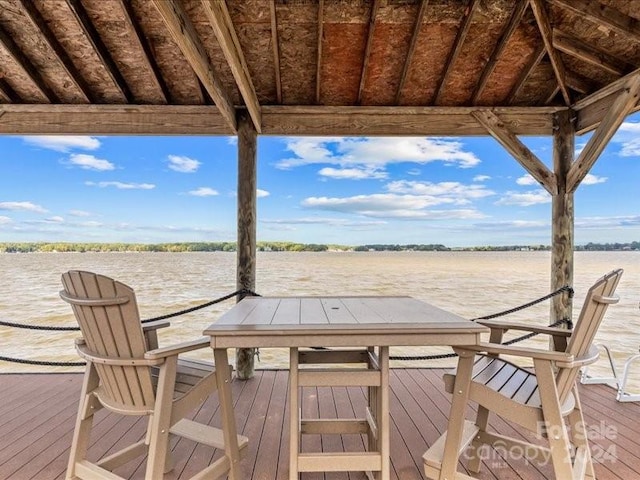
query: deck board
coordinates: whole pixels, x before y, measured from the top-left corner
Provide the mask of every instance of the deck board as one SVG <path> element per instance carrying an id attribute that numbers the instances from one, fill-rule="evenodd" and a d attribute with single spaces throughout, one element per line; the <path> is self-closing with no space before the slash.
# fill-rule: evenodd
<path id="1" fill-rule="evenodd" d="M 0 478 L 8 480 L 60 480 L 64 476 L 82 378 L 79 374 L 16 374 L 0 376 Z M 391 478 L 395 480 L 423 480 L 422 455 L 446 427 L 450 396 L 444 392 L 439 369 L 393 369 L 391 376 Z M 278 480 L 288 478 L 288 372 L 284 370 L 259 370 L 255 378 L 245 382 L 235 381 L 232 386 L 238 429 L 251 440 L 242 467 L 246 477 L 256 480 Z M 640 403 L 616 403 L 614 391 L 604 385 L 580 386 L 586 421 L 592 434 L 591 445 L 597 462 L 595 467 L 598 480 L 619 480 L 640 477 L 640 441 L 636 432 L 640 430 Z M 364 416 L 365 389 L 352 387 L 321 388 L 304 387 L 301 397 L 301 408 L 308 417 L 354 418 Z M 89 453 L 92 458 L 100 457 L 144 436 L 145 423 L 133 417 L 124 417 L 102 411 L 97 416 Z M 478 478 L 484 480 L 540 480 L 553 477 L 548 466 L 541 467 L 491 454 L 485 461 Z M 169 480 L 181 480 L 189 477 L 221 453 L 185 439 L 173 439 L 171 445 L 175 460 L 175 469 L 165 477 Z M 304 435 L 304 449 L 363 450 L 366 440 L 360 435 L 328 436 Z M 221 416 L 215 395 L 192 415 L 200 421 L 219 426 Z M 366 477 L 358 471 L 353 473 L 302 474 L 302 480 L 361 480 Z M 492 415 L 490 424 L 494 430 L 532 440 L 530 435 Z M 117 473 L 135 479 L 143 478 L 143 463 L 138 459 L 120 468 Z M 471 405 L 467 413 L 474 414 Z"/>

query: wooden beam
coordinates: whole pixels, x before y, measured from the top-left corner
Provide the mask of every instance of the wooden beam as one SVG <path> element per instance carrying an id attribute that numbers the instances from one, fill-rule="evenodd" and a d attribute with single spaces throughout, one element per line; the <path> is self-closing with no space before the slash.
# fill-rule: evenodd
<path id="1" fill-rule="evenodd" d="M 579 93 L 584 94 L 593 91 L 594 87 L 593 83 L 587 78 L 575 72 L 570 71 L 566 70 L 565 75 L 566 85 L 573 90 Z"/>
<path id="2" fill-rule="evenodd" d="M 90 88 L 72 62 L 63 46 L 58 41 L 53 33 L 35 6 L 32 0 L 19 0 L 20 4 L 26 15 L 34 26 L 40 31 L 42 39 L 56 56 L 58 61 L 65 71 L 68 77 L 80 93 L 86 103 L 91 103 L 95 102 L 95 98 Z"/>
<path id="3" fill-rule="evenodd" d="M 461 23 L 452 48 L 449 53 L 448 57 L 446 61 L 444 70 L 435 93 L 433 104 L 438 105 L 450 73 L 461 51 L 467 34 L 471 25 L 471 21 L 474 12 L 480 3 L 480 0 L 470 0 L 469 4 L 465 10 L 462 18 Z"/>
<path id="4" fill-rule="evenodd" d="M 558 50 L 590 64 L 599 67 L 604 70 L 617 76 L 621 76 L 627 71 L 631 69 L 626 62 L 619 60 L 606 52 L 571 35 L 554 28 L 553 33 L 553 44 Z"/>
<path id="5" fill-rule="evenodd" d="M 580 183 L 588 173 L 610 140 L 633 107 L 637 104 L 640 97 L 640 75 L 637 75 L 631 79 L 612 104 L 599 126 L 587 143 L 569 172 L 567 182 L 567 191 L 572 192 L 576 190 Z"/>
<path id="6" fill-rule="evenodd" d="M 424 19 L 429 1 L 430 0 L 421 0 L 418 14 L 416 18 L 413 30 L 408 52 L 404 63 L 402 72 L 395 99 L 395 104 L 400 105 L 401 96 L 407 79 L 408 73 L 415 51 L 418 39 Z"/>
<path id="7" fill-rule="evenodd" d="M 552 195 L 557 195 L 558 191 L 556 180 L 554 175 L 532 151 L 518 139 L 516 135 L 502 122 L 499 117 L 489 110 L 483 111 L 474 111 L 471 115 L 486 129 L 488 133 L 500 143 L 525 169 L 531 176 L 535 179 Z"/>
<path id="8" fill-rule="evenodd" d="M 319 0 L 318 8 L 317 33 L 316 77 L 316 104 L 320 105 L 321 93 L 321 81 L 322 77 L 321 73 L 322 67 L 322 57 L 323 35 L 324 13 L 324 0 Z"/>
<path id="9" fill-rule="evenodd" d="M 204 47 L 191 21 L 181 5 L 174 0 L 151 0 L 163 19 L 166 26 L 174 40 L 193 69 L 225 119 L 233 131 L 237 130 L 236 114 L 235 109 L 228 93 L 221 83 L 211 63 Z"/>
<path id="10" fill-rule="evenodd" d="M 23 135 L 42 134 L 61 135 L 65 134 L 78 135 L 220 135 L 234 135 L 233 131 L 215 106 L 126 105 L 93 105 L 89 104 L 63 105 L 39 104 L 35 105 L 17 104 L 1 104 L 0 109 L 4 114 L 0 120 L 0 134 Z"/>
<path id="11" fill-rule="evenodd" d="M 202 5 L 233 75 L 241 95 L 258 134 L 261 133 L 261 120 L 260 105 L 257 96 L 239 39 L 237 35 L 226 5 L 226 1 L 216 0 L 202 0 Z"/>
<path id="12" fill-rule="evenodd" d="M 442 136 L 487 135 L 486 130 L 470 114 L 474 111 L 490 111 L 499 116 L 501 120 L 516 135 L 551 135 L 553 131 L 553 115 L 565 107 L 361 107 L 287 106 L 262 106 L 263 135 L 345 135 L 416 136 L 432 135 Z M 47 105 L 1 104 L 0 110 L 7 113 L 0 121 L 0 134 L 111 134 L 115 135 L 130 134 L 168 135 L 173 134 L 198 135 L 234 135 L 234 131 L 215 106 L 129 105 Z"/>
<path id="13" fill-rule="evenodd" d="M 380 0 L 374 0 L 371 10 L 366 43 L 363 63 L 361 71 L 359 89 L 358 88 L 357 104 L 360 105 L 362 100 L 362 96 L 368 72 L 369 63 L 373 38 L 375 34 L 376 19 L 378 10 L 380 6 Z"/>
<path id="14" fill-rule="evenodd" d="M 545 48 L 543 44 L 539 44 L 530 58 L 529 62 L 522 71 L 520 75 L 511 90 L 505 101 L 506 104 L 512 104 L 534 69 L 535 69 L 546 54 Z"/>
<path id="15" fill-rule="evenodd" d="M 581 17 L 590 20 L 600 27 L 610 28 L 618 33 L 640 43 L 640 21 L 634 18 L 624 14 L 595 0 L 547 0 L 552 4 L 568 10 Z"/>
<path id="16" fill-rule="evenodd" d="M 280 66 L 279 39 L 277 28 L 277 17 L 275 0 L 270 0 L 271 35 L 272 39 L 272 45 L 274 61 L 276 92 L 277 103 L 281 105 L 283 101 L 282 94 L 282 90 Z"/>
<path id="17" fill-rule="evenodd" d="M 555 290 L 566 285 L 574 285 L 574 194 L 566 191 L 566 182 L 568 173 L 573 163 L 575 147 L 575 133 L 573 125 L 571 111 L 563 111 L 554 115 L 553 154 L 554 173 L 558 186 L 558 194 L 552 197 L 552 250 L 551 289 Z M 550 317 L 552 322 L 565 318 L 572 318 L 572 301 L 570 295 L 560 295 L 553 298 L 550 305 Z"/>
<path id="18" fill-rule="evenodd" d="M 237 289 L 247 289 L 255 291 L 256 287 L 256 249 L 257 227 L 257 138 L 256 131 L 249 117 L 245 112 L 240 112 L 238 126 L 238 172 L 237 195 Z M 239 379 L 248 379 L 254 376 L 254 349 L 238 349 L 236 353 L 236 371 Z"/>
<path id="19" fill-rule="evenodd" d="M 66 0 L 69 7 L 77 22 L 82 29 L 85 36 L 92 46 L 94 51 L 102 63 L 107 73 L 122 96 L 127 103 L 134 103 L 135 100 L 125 80 L 108 50 L 104 44 L 89 17 L 80 0 Z"/>
<path id="20" fill-rule="evenodd" d="M 132 5 L 129 0 L 118 0 L 129 28 L 137 42 L 143 52 L 143 56 L 152 74 L 151 79 L 155 84 L 162 98 L 162 103 L 171 103 L 171 94 L 163 77 L 152 51 L 151 47 L 144 34 L 140 25 L 135 16 Z"/>
<path id="21" fill-rule="evenodd" d="M 480 78 L 473 92 L 471 101 L 473 105 L 476 105 L 487 83 L 489 78 L 493 72 L 497 63 L 505 49 L 511 37 L 517 29 L 528 6 L 529 0 L 518 0 L 509 20 L 502 33 L 487 63 L 486 63 Z"/>
<path id="22" fill-rule="evenodd" d="M 564 65 L 557 50 L 553 47 L 552 36 L 552 29 L 547 10 L 542 0 L 530 0 L 530 4 L 540 31 L 545 48 L 549 57 L 559 86 L 566 104 L 571 105 L 571 99 L 566 84 L 566 74 Z"/>
<path id="23" fill-rule="evenodd" d="M 0 44 L 13 60 L 24 72 L 46 100 L 50 103 L 59 103 L 60 101 L 58 97 L 55 93 L 49 86 L 41 75 L 39 71 L 24 54 L 13 40 L 4 30 L 0 25 Z"/>
<path id="24" fill-rule="evenodd" d="M 492 110 L 515 135 L 551 135 L 553 131 L 552 114 L 565 107 L 548 107 L 520 108 L 516 107 L 494 108 L 470 107 L 331 107 L 263 106 L 263 135 L 312 135 L 325 136 L 346 135 L 359 136 L 363 135 L 376 136 L 470 136 L 487 135 L 486 129 L 471 116 L 471 111 Z"/>

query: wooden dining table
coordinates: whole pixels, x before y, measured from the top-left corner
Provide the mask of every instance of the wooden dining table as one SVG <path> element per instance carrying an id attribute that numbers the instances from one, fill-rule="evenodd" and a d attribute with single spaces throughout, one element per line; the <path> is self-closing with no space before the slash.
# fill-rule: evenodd
<path id="1" fill-rule="evenodd" d="M 455 393 L 452 400 L 452 411 L 463 411 L 466 404 L 474 354 L 465 355 L 464 347 L 477 345 L 488 330 L 483 326 L 427 303 L 407 296 L 338 296 L 334 297 L 245 297 L 203 332 L 210 337 L 216 366 L 228 364 L 227 348 L 288 348 L 290 352 L 289 408 L 290 414 L 289 430 L 290 442 L 289 479 L 298 479 L 299 472 L 364 471 L 373 478 L 388 480 L 390 475 L 389 414 L 389 346 L 453 346 L 460 353 Z M 356 419 L 302 419 L 300 411 L 299 388 L 305 386 L 351 386 L 368 387 L 368 405 L 365 417 Z M 338 433 L 367 434 L 368 448 L 363 452 L 300 452 L 300 437 L 305 434 L 334 434 Z M 220 398 L 225 434 L 231 442 L 236 434 L 230 387 L 230 371 L 218 367 Z M 462 433 L 454 430 L 447 434 L 441 478 L 453 478 L 458 458 L 458 447 Z M 240 479 L 239 452 L 232 450 L 228 453 L 232 467 L 229 479 Z"/>

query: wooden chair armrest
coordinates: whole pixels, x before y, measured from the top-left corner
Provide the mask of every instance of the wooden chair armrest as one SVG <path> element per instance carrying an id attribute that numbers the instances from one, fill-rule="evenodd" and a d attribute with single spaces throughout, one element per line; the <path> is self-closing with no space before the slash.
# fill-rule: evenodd
<path id="1" fill-rule="evenodd" d="M 171 356 L 179 355 L 179 354 L 211 346 L 210 345 L 210 337 L 203 337 L 196 340 L 179 343 L 171 346 L 154 349 L 145 353 L 145 358 L 150 360 L 161 359 Z"/>
<path id="2" fill-rule="evenodd" d="M 569 368 L 580 367 L 591 364 L 597 361 L 600 355 L 600 352 L 597 346 L 591 345 L 588 351 L 584 354 L 580 356 L 575 358 L 573 361 L 565 363 L 561 362 L 558 363 L 558 366 Z"/>
<path id="3" fill-rule="evenodd" d="M 165 328 L 170 326 L 170 322 L 165 320 L 156 320 L 156 321 L 144 323 L 142 325 L 143 332 L 145 332 L 155 330 L 162 328 Z"/>
<path id="4" fill-rule="evenodd" d="M 519 348 L 497 344 L 482 342 L 476 346 L 464 347 L 464 350 L 469 350 L 496 355 L 509 355 L 534 359 L 546 360 L 556 362 L 559 366 L 563 366 L 574 361 L 574 356 L 563 352 L 551 351 L 525 347 L 519 347 Z"/>
<path id="5" fill-rule="evenodd" d="M 497 329 L 506 331 L 511 330 L 525 331 L 535 333 L 548 334 L 553 336 L 570 337 L 573 331 L 567 329 L 554 327 L 531 325 L 520 323 L 511 323 L 491 321 L 478 321 L 477 323 L 486 326 L 492 330 Z"/>
<path id="6" fill-rule="evenodd" d="M 153 359 L 129 357 L 131 358 L 112 357 L 97 355 L 91 352 L 89 352 L 83 341 L 82 343 L 76 342 L 76 349 L 80 357 L 91 363 L 114 366 L 154 366 L 163 363 L 164 358 Z"/>

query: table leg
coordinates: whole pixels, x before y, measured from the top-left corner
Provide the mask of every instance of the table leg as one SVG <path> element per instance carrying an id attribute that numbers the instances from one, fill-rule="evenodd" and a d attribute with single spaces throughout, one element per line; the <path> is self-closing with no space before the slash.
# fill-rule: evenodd
<path id="1" fill-rule="evenodd" d="M 227 349 L 215 348 L 214 355 L 216 378 L 218 389 L 219 401 L 221 410 L 223 431 L 225 446 L 225 454 L 228 458 L 230 466 L 229 474 L 228 476 L 229 480 L 242 480 L 242 473 L 240 467 L 240 455 L 238 445 L 238 439 L 231 390 L 231 378 L 227 352 Z"/>
<path id="2" fill-rule="evenodd" d="M 439 479 L 442 480 L 452 479 L 456 477 L 457 465 L 459 458 L 459 451 L 464 425 L 464 418 L 468 399 L 475 354 L 474 352 L 455 348 L 455 350 L 459 357 L 454 387 L 446 437 Z"/>
<path id="3" fill-rule="evenodd" d="M 300 449 L 300 432 L 299 428 L 300 422 L 299 392 L 298 383 L 298 348 L 292 347 L 290 350 L 290 366 L 289 383 L 290 419 L 289 439 L 290 443 L 289 466 L 289 480 L 298 480 L 299 476 L 298 467 L 298 456 Z"/>

